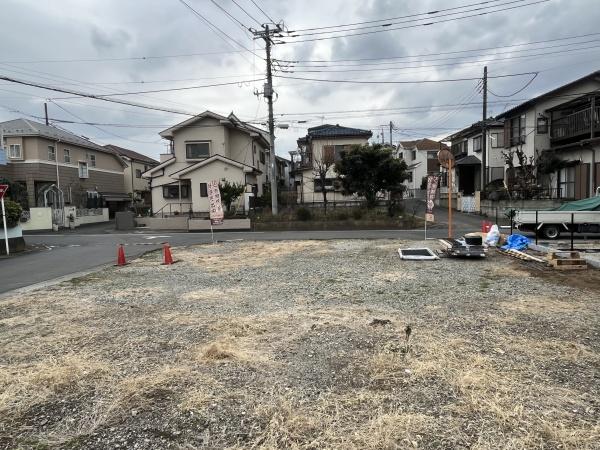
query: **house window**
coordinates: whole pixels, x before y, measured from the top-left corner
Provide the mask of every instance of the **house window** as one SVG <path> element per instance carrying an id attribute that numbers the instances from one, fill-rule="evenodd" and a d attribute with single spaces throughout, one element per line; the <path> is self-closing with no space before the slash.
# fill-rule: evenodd
<path id="1" fill-rule="evenodd" d="M 520 117 L 516 117 L 511 119 L 510 124 L 511 134 L 510 145 L 515 146 L 520 144 L 524 144 L 526 140 L 526 134 L 525 115 L 521 115 Z"/>
<path id="2" fill-rule="evenodd" d="M 70 151 L 69 149 L 64 149 L 63 152 L 64 157 L 64 161 L 65 163 L 69 163 L 71 162 Z"/>
<path id="3" fill-rule="evenodd" d="M 537 118 L 537 134 L 547 134 L 548 132 L 548 118 L 543 116 L 541 116 Z"/>
<path id="4" fill-rule="evenodd" d="M 87 162 L 84 162 L 80 161 L 78 166 L 79 170 L 79 178 L 88 178 L 89 176 L 88 170 L 88 166 Z"/>
<path id="5" fill-rule="evenodd" d="M 136 169 L 135 174 L 136 174 L 136 178 L 141 178 L 142 173 L 141 169 Z"/>
<path id="6" fill-rule="evenodd" d="M 89 154 L 88 157 L 89 162 L 91 167 L 96 167 L 96 155 L 93 154 Z"/>
<path id="7" fill-rule="evenodd" d="M 203 197 L 208 197 L 207 184 L 208 183 L 200 183 L 200 196 Z"/>
<path id="8" fill-rule="evenodd" d="M 350 145 L 335 145 L 334 148 L 334 160 L 335 162 L 339 162 L 342 158 L 350 149 Z"/>
<path id="9" fill-rule="evenodd" d="M 21 145 L 17 144 L 13 144 L 9 146 L 9 158 L 14 159 L 21 159 L 22 157 L 21 149 Z"/>
<path id="10" fill-rule="evenodd" d="M 265 153 L 266 152 L 262 151 L 260 153 L 260 163 L 265 164 L 266 159 L 265 158 Z"/>
<path id="11" fill-rule="evenodd" d="M 179 185 L 169 185 L 167 186 L 163 186 L 163 198 L 168 199 L 180 199 L 179 190 Z M 181 185 L 181 198 L 189 198 L 189 189 L 187 185 Z"/>
<path id="12" fill-rule="evenodd" d="M 491 147 L 494 148 L 499 148 L 504 146 L 504 132 L 499 132 L 495 133 L 491 133 Z"/>
<path id="13" fill-rule="evenodd" d="M 194 142 L 190 143 L 186 143 L 186 159 L 197 159 L 208 158 L 210 155 L 210 142 Z"/>
<path id="14" fill-rule="evenodd" d="M 416 160 L 417 158 L 417 151 L 415 150 L 413 150 L 411 154 L 412 160 Z"/>
<path id="15" fill-rule="evenodd" d="M 341 183 L 334 178 L 325 178 L 325 190 L 329 192 L 330 191 L 341 191 Z M 323 192 L 322 181 L 320 178 L 316 178 L 313 180 L 314 186 L 314 192 Z"/>
<path id="16" fill-rule="evenodd" d="M 405 159 L 403 157 L 403 152 L 399 152 L 398 156 L 400 160 L 401 159 Z"/>
<path id="17" fill-rule="evenodd" d="M 407 181 L 410 183 L 414 182 L 413 181 L 413 172 L 411 171 L 407 173 Z"/>
<path id="18" fill-rule="evenodd" d="M 56 161 L 56 154 L 55 147 L 53 146 L 48 146 L 48 160 L 52 161 Z"/>
<path id="19" fill-rule="evenodd" d="M 427 159 L 430 160 L 437 160 L 437 152 L 435 151 L 428 151 L 427 154 Z"/>
<path id="20" fill-rule="evenodd" d="M 482 136 L 478 136 L 478 137 L 473 138 L 473 150 L 474 152 L 478 152 L 482 151 Z"/>

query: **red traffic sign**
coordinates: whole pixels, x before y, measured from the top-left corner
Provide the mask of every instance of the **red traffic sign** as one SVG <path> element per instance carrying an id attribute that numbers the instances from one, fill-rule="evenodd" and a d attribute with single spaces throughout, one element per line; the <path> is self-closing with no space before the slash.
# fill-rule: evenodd
<path id="1" fill-rule="evenodd" d="M 5 184 L 0 184 L 0 199 L 2 199 L 7 191 L 8 191 L 9 185 Z"/>

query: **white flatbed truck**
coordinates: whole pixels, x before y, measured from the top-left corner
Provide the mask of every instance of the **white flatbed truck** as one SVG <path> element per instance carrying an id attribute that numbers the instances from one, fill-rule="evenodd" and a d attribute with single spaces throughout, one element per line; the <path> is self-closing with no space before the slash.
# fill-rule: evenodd
<path id="1" fill-rule="evenodd" d="M 516 228 L 521 231 L 530 231 L 535 232 L 547 239 L 556 239 L 560 237 L 561 233 L 569 233 L 572 231 L 575 233 L 600 233 L 600 211 L 578 211 L 518 210 L 514 210 L 513 222 Z"/>

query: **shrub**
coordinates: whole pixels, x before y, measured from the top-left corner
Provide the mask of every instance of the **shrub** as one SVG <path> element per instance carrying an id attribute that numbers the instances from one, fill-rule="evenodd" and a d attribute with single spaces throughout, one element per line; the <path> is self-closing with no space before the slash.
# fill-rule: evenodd
<path id="1" fill-rule="evenodd" d="M 341 211 L 337 213 L 336 218 L 337 220 L 344 221 L 349 219 L 349 217 L 348 213 L 344 211 Z"/>
<path id="2" fill-rule="evenodd" d="M 11 228 L 15 226 L 19 223 L 22 211 L 22 208 L 20 204 L 11 200 L 5 199 L 4 204 L 5 202 L 5 207 L 7 227 Z"/>
<path id="3" fill-rule="evenodd" d="M 302 207 L 296 211 L 296 218 L 301 221 L 306 221 L 311 220 L 312 216 L 312 214 L 310 210 L 306 208 Z"/>
<path id="4" fill-rule="evenodd" d="M 356 209 L 352 211 L 352 216 L 355 220 L 359 220 L 363 218 L 363 215 L 364 213 L 362 209 Z"/>

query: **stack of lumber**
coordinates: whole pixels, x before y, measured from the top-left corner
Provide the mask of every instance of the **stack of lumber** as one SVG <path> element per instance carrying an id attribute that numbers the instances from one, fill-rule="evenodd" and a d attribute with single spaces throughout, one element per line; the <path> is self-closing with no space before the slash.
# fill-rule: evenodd
<path id="1" fill-rule="evenodd" d="M 558 270 L 583 270 L 587 269 L 587 263 L 585 259 L 581 258 L 580 253 L 575 251 L 552 251 L 547 254 L 547 259 L 549 264 L 553 267 Z"/>

